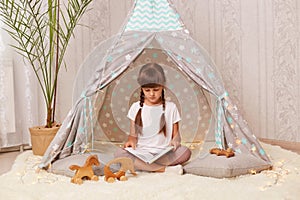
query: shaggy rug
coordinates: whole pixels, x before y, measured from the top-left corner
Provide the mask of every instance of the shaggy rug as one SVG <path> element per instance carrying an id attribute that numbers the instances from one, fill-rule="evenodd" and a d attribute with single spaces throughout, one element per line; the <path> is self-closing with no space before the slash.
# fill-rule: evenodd
<path id="1" fill-rule="evenodd" d="M 128 174 L 128 181 L 109 183 L 105 182 L 101 176 L 98 182 L 90 181 L 86 181 L 81 185 L 77 185 L 70 182 L 70 178 L 41 171 L 39 174 L 35 172 L 41 157 L 33 155 L 31 151 L 26 151 L 18 156 L 10 172 L 0 176 L 0 195 L 2 200 L 19 199 L 25 200 L 40 199 L 46 200 L 63 199 L 124 199 L 205 199 L 211 200 L 216 199 L 250 199 L 295 200 L 300 198 L 300 155 L 280 148 L 281 147 L 262 144 L 274 164 L 273 170 L 264 171 L 258 174 L 252 175 L 246 175 L 234 178 L 218 179 L 187 174 L 183 175 L 172 175 L 164 173 L 145 173 L 139 172 L 137 177 Z"/>

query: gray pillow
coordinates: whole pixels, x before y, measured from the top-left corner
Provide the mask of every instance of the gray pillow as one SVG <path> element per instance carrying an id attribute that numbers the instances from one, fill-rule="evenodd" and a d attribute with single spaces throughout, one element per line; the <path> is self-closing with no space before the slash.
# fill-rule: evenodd
<path id="1" fill-rule="evenodd" d="M 86 154 L 80 154 L 72 155 L 62 159 L 57 160 L 50 166 L 52 167 L 47 170 L 50 172 L 56 174 L 72 177 L 73 177 L 75 173 L 76 172 L 69 169 L 69 166 L 74 165 L 83 166 L 86 160 L 90 155 L 94 155 L 96 154 L 100 163 L 100 166 L 93 166 L 93 170 L 95 175 L 100 176 L 104 175 L 103 170 L 104 167 L 106 163 L 113 159 L 113 157 L 104 154 L 96 153 L 88 153 Z M 112 165 L 111 166 L 111 171 L 114 172 L 118 171 L 120 167 L 118 164 L 114 164 Z"/>
<path id="2" fill-rule="evenodd" d="M 184 172 L 190 174 L 205 176 L 219 178 L 226 178 L 233 177 L 246 174 L 250 174 L 254 172 L 259 172 L 266 169 L 270 169 L 271 165 L 264 161 L 250 154 L 237 154 L 233 157 L 227 158 L 224 156 L 217 156 L 214 154 L 208 154 L 201 157 L 200 156 L 193 160 L 189 163 L 184 166 Z"/>

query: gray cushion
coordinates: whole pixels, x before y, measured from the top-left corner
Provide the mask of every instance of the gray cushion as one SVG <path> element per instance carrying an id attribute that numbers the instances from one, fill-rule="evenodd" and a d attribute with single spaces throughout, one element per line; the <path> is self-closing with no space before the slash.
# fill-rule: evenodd
<path id="1" fill-rule="evenodd" d="M 266 169 L 270 169 L 271 165 L 264 161 L 250 154 L 237 154 L 233 157 L 227 158 L 224 156 L 217 156 L 214 154 L 207 154 L 201 157 L 200 156 L 184 166 L 184 172 L 191 174 L 211 177 L 222 178 L 226 178 L 233 177 L 246 174 L 249 174 L 253 172 L 259 172 Z"/>
<path id="2" fill-rule="evenodd" d="M 96 154 L 100 163 L 100 166 L 93 166 L 93 170 L 95 175 L 100 176 L 104 175 L 103 170 L 104 167 L 106 163 L 113 159 L 113 157 L 104 154 L 96 153 L 89 153 L 87 154 L 82 154 L 72 155 L 62 159 L 58 160 L 55 161 L 48 170 L 50 172 L 56 174 L 72 177 L 73 177 L 75 173 L 76 172 L 69 169 L 69 166 L 74 165 L 83 166 L 87 158 L 91 155 L 92 155 Z M 119 167 L 118 163 L 114 165 L 111 165 L 111 170 L 114 172 L 118 171 Z"/>

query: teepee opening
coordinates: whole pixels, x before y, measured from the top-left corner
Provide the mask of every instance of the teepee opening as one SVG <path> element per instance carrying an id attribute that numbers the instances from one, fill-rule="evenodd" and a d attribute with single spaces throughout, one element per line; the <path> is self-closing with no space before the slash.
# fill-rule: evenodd
<path id="1" fill-rule="evenodd" d="M 179 128 L 183 143 L 188 146 L 195 143 L 202 144 L 208 132 L 210 132 L 212 117 L 210 94 L 200 86 L 193 81 L 189 76 L 179 69 L 178 65 L 172 61 L 166 52 L 159 48 L 159 46 L 153 42 L 149 47 L 144 49 L 137 58 L 130 63 L 129 68 L 108 84 L 104 95 L 98 95 L 94 102 L 94 107 L 98 112 L 93 129 L 93 135 L 89 137 L 89 143 L 95 151 L 105 142 L 111 143 L 117 145 L 125 142 L 129 133 L 129 120 L 127 114 L 129 108 L 133 102 L 139 101 L 140 88 L 137 82 L 137 75 L 141 67 L 148 63 L 157 63 L 162 66 L 166 75 L 167 81 L 165 88 L 167 101 L 171 101 L 175 103 L 181 115 L 181 120 Z M 87 84 L 88 79 L 85 79 L 86 73 L 89 69 L 91 60 L 95 58 L 92 53 L 82 65 L 75 82 L 74 87 L 74 99 L 79 95 L 75 91 L 80 91 L 82 86 Z M 106 43 L 102 43 L 99 49 L 103 49 Z M 100 55 L 96 48 L 95 52 Z"/>
<path id="2" fill-rule="evenodd" d="M 128 70 L 110 84 L 108 87 L 102 109 L 100 110 L 98 120 L 99 124 L 102 129 L 104 134 L 108 137 L 109 141 L 124 142 L 129 132 L 129 122 L 127 117 L 126 117 L 128 109 L 133 102 L 139 101 L 139 96 L 140 90 L 136 79 L 140 67 L 147 63 L 151 63 L 152 62 L 160 64 L 164 69 L 167 78 L 166 91 L 166 100 L 174 102 L 179 110 L 182 119 L 181 121 L 180 132 L 184 142 L 200 142 L 208 131 L 211 114 L 207 99 L 202 89 L 189 78 L 182 73 L 170 59 L 161 50 L 155 49 L 145 49 L 130 66 Z"/>

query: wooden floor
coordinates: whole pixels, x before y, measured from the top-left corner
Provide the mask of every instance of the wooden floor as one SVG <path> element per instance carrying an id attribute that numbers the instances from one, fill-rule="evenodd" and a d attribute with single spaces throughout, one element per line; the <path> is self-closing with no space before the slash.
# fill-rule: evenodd
<path id="1" fill-rule="evenodd" d="M 291 142 L 276 140 L 268 139 L 260 138 L 262 139 L 258 139 L 262 142 L 273 145 L 279 146 L 283 148 L 284 149 L 292 151 L 297 153 L 300 154 L 300 142 Z"/>
<path id="2" fill-rule="evenodd" d="M 21 152 L 19 151 L 14 151 L 12 152 L 0 153 L 0 175 L 5 173 L 9 171 L 11 168 L 16 158 Z"/>
<path id="3" fill-rule="evenodd" d="M 5 173 L 9 171 L 11 168 L 16 158 L 21 152 L 19 151 L 12 151 L 10 152 L 0 153 L 0 175 Z M 279 141 L 275 140 L 265 139 L 260 139 L 260 141 L 265 143 L 274 145 L 279 146 L 280 146 L 285 149 L 298 153 L 300 156 L 300 143 L 294 142 Z"/>

